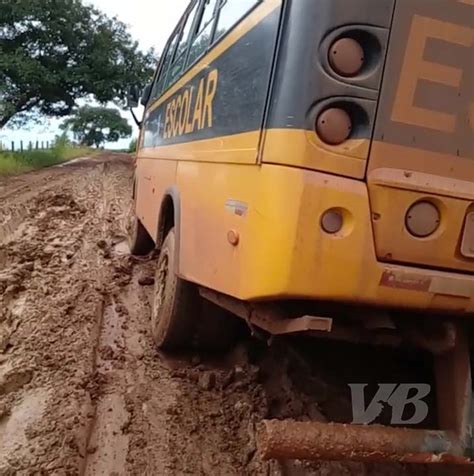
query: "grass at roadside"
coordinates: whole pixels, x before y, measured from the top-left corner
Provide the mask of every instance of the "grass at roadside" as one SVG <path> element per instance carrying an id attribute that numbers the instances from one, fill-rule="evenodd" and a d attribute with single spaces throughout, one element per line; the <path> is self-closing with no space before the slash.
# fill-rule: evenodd
<path id="1" fill-rule="evenodd" d="M 68 160 L 84 156 L 91 155 L 96 152 L 92 149 L 84 147 L 74 147 L 70 145 L 64 145 L 60 144 L 48 150 L 31 150 L 20 152 L 12 152 L 0 151 L 0 175 L 11 175 L 23 173 L 33 170 L 61 163 Z"/>

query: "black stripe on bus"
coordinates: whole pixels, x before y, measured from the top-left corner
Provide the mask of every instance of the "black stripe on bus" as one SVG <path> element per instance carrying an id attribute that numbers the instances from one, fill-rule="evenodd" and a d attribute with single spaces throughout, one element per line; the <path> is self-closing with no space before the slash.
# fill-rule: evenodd
<path id="1" fill-rule="evenodd" d="M 276 9 L 261 21 L 251 30 L 238 40 L 221 55 L 209 64 L 205 64 L 206 56 L 201 61 L 203 65 L 201 71 L 167 100 L 150 112 L 144 123 L 144 132 L 143 147 L 155 147 L 242 133 L 261 129 L 264 111 L 267 98 L 271 70 L 280 16 L 280 9 Z"/>

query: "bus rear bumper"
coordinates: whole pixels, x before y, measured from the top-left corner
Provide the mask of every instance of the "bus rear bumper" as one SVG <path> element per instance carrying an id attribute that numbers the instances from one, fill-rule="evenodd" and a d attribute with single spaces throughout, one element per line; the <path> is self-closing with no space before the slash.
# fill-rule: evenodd
<path id="1" fill-rule="evenodd" d="M 372 222 L 375 218 L 371 213 L 367 185 L 363 182 L 307 170 L 265 164 L 261 169 L 262 187 L 249 209 L 247 228 L 242 232 L 241 269 L 248 270 L 237 293 L 222 291 L 244 300 L 305 299 L 443 312 L 461 314 L 474 312 L 474 275 L 380 262 L 376 255 Z M 337 233 L 326 233 L 321 224 L 323 215 L 329 210 L 337 210 L 343 217 L 343 225 Z M 398 207 L 395 199 L 392 207 Z"/>

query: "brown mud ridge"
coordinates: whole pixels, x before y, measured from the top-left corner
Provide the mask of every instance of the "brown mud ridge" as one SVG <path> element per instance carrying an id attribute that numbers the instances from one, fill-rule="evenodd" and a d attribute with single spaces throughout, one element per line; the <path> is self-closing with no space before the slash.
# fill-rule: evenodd
<path id="1" fill-rule="evenodd" d="M 225 356 L 193 355 L 172 358 L 158 353 L 153 347 L 148 327 L 153 258 L 140 260 L 129 257 L 124 242 L 126 216 L 129 211 L 132 170 L 128 156 L 108 155 L 0 181 L 0 475 L 317 475 L 321 476 L 429 474 L 425 468 L 344 463 L 262 462 L 255 444 L 256 427 L 263 418 L 292 418 L 318 421 L 347 419 L 351 412 L 349 400 L 339 392 L 335 361 L 342 369 L 347 358 L 342 350 L 329 351 L 317 342 L 281 341 L 261 342 L 247 336 Z"/>

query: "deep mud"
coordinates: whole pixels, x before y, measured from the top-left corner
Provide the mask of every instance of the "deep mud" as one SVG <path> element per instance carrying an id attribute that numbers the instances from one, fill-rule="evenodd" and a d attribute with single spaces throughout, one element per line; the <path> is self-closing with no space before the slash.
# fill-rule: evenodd
<path id="1" fill-rule="evenodd" d="M 295 341 L 262 342 L 246 337 L 226 355 L 163 356 L 154 349 L 148 328 L 153 258 L 135 259 L 128 255 L 125 240 L 126 215 L 129 209 L 132 168 L 128 156 L 101 157 L 0 182 L 0 475 L 126 475 L 316 475 L 320 476 L 428 474 L 424 468 L 411 469 L 400 466 L 262 461 L 256 447 L 255 434 L 258 423 L 265 417 L 323 421 L 346 419 L 350 411 L 349 401 L 339 393 L 330 364 L 339 357 L 317 352 Z"/>

